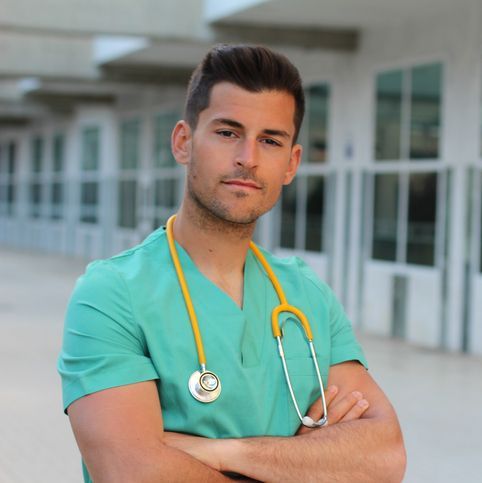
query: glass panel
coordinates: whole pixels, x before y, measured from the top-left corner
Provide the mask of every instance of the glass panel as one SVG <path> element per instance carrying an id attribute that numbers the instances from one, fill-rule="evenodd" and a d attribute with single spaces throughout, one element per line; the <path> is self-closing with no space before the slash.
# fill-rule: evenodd
<path id="1" fill-rule="evenodd" d="M 398 202 L 399 184 L 398 174 L 375 174 L 374 193 L 373 239 L 372 258 L 381 260 L 396 261 L 397 239 Z"/>
<path id="2" fill-rule="evenodd" d="M 39 137 L 33 139 L 32 144 L 32 173 L 39 173 L 42 171 L 43 157 L 43 139 Z"/>
<path id="3" fill-rule="evenodd" d="M 435 239 L 436 209 L 437 205 L 437 173 L 410 174 L 409 193 L 407 249 L 407 262 L 415 264 L 428 265 L 434 265 Z"/>
<path id="4" fill-rule="evenodd" d="M 98 182 L 81 182 L 81 206 L 80 221 L 90 223 L 97 223 L 97 216 L 98 194 Z"/>
<path id="5" fill-rule="evenodd" d="M 64 136 L 59 134 L 54 137 L 53 142 L 53 172 L 59 173 L 63 171 L 64 167 Z"/>
<path id="6" fill-rule="evenodd" d="M 324 196 L 325 186 L 324 177 L 320 176 L 310 176 L 307 180 L 307 194 L 306 217 L 305 244 L 305 249 L 313 251 L 323 251 L 323 229 L 324 207 Z"/>
<path id="7" fill-rule="evenodd" d="M 438 158 L 439 154 L 440 121 L 441 113 L 441 96 L 442 64 L 433 64 L 417 67 L 412 69 L 411 82 L 411 114 L 410 137 L 410 159 L 417 159 Z"/>
<path id="8" fill-rule="evenodd" d="M 36 218 L 40 216 L 40 211 L 41 205 L 40 207 L 42 192 L 42 187 L 41 183 L 35 182 L 30 184 L 30 190 L 29 194 L 30 208 L 29 213 L 31 217 Z"/>
<path id="9" fill-rule="evenodd" d="M 51 186 L 51 219 L 58 219 L 62 218 L 63 191 L 63 183 L 59 182 L 54 182 Z"/>
<path id="10" fill-rule="evenodd" d="M 100 131 L 98 127 L 90 127 L 84 129 L 82 133 L 82 161 L 81 165 L 83 171 L 93 171 L 98 169 L 99 165 L 100 134 Z"/>
<path id="11" fill-rule="evenodd" d="M 130 120 L 122 123 L 121 128 L 121 169 L 137 169 L 139 162 L 140 123 L 138 120 Z"/>
<path id="12" fill-rule="evenodd" d="M 295 233 L 296 211 L 296 179 L 290 185 L 284 186 L 281 201 L 281 235 L 280 246 L 284 248 L 295 248 Z"/>
<path id="13" fill-rule="evenodd" d="M 389 160 L 400 159 L 401 139 L 402 92 L 403 74 L 401 70 L 397 70 L 384 73 L 377 76 L 376 97 L 376 122 L 375 145 L 375 158 L 378 160 Z"/>
<path id="14" fill-rule="evenodd" d="M 156 207 L 175 208 L 177 203 L 176 198 L 176 180 L 172 179 L 159 179 L 155 181 L 154 192 L 154 204 Z"/>
<path id="15" fill-rule="evenodd" d="M 7 215 L 12 216 L 14 213 L 15 190 L 15 186 L 13 184 L 9 184 L 8 186 L 7 184 L 7 204 L 6 209 Z"/>
<path id="16" fill-rule="evenodd" d="M 10 175 L 14 175 L 15 171 L 16 157 L 16 144 L 12 142 L 8 144 L 8 172 Z"/>
<path id="17" fill-rule="evenodd" d="M 176 165 L 176 162 L 171 151 L 171 133 L 178 119 L 178 113 L 164 113 L 156 116 L 154 122 L 154 167 L 172 167 Z"/>
<path id="18" fill-rule="evenodd" d="M 7 185 L 6 185 L 1 182 L 0 183 L 0 215 L 4 215 L 7 214 L 7 206 L 6 202 L 7 194 Z"/>
<path id="19" fill-rule="evenodd" d="M 327 85 L 323 85 L 313 86 L 308 89 L 308 110 L 307 114 L 308 120 L 308 163 L 314 163 L 324 162 L 326 160 L 328 140 L 328 105 L 329 89 Z"/>
<path id="20" fill-rule="evenodd" d="M 137 224 L 137 180 L 120 180 L 118 186 L 118 226 L 126 228 L 135 228 Z"/>
<path id="21" fill-rule="evenodd" d="M 479 256 L 480 262 L 480 271 L 482 274 L 482 196 L 481 196 L 480 216 L 480 231 L 479 236 L 480 252 Z M 481 173 L 481 177 L 482 179 L 482 175 Z"/>

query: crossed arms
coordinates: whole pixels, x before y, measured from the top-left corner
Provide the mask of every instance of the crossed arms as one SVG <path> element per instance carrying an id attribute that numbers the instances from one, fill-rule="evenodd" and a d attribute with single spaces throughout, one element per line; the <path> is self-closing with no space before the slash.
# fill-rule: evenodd
<path id="1" fill-rule="evenodd" d="M 162 481 L 177 482 L 193 481 L 200 482 L 230 481 L 222 472 L 234 472 L 259 481 L 401 482 L 405 469 L 405 452 L 401 432 L 395 412 L 386 397 L 365 369 L 356 362 L 347 362 L 330 367 L 329 387 L 334 386 L 337 390 L 327 393 L 329 426 L 309 431 L 304 427 L 293 437 L 265 437 L 234 439 L 209 439 L 164 432 L 162 416 L 156 383 L 151 381 L 108 389 L 80 398 L 69 406 L 68 414 L 83 458 L 95 483 L 114 482 L 157 483 Z M 311 408 L 309 415 L 315 418 L 321 417 L 321 405 L 318 400 Z"/>

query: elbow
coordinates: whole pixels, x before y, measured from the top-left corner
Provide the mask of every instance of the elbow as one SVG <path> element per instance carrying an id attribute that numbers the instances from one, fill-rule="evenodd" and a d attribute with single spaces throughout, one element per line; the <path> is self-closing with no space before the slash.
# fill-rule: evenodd
<path id="1" fill-rule="evenodd" d="M 403 479 L 406 471 L 407 461 L 406 451 L 403 441 L 395 451 L 393 458 L 392 467 L 392 472 L 393 478 L 390 480 L 394 483 L 400 483 Z"/>
<path id="2" fill-rule="evenodd" d="M 386 454 L 385 463 L 385 474 L 387 483 L 398 483 L 402 482 L 406 471 L 407 461 L 407 455 L 402 435 L 400 431 L 394 441 L 391 450 Z"/>

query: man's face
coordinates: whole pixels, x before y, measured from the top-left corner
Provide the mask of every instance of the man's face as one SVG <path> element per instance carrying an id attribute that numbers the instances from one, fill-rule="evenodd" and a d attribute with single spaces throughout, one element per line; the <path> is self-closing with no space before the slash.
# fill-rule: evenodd
<path id="1" fill-rule="evenodd" d="M 173 143 L 176 159 L 187 166 L 187 202 L 193 202 L 201 209 L 220 219 L 234 223 L 249 224 L 273 207 L 279 197 L 283 185 L 291 183 L 301 158 L 301 146 L 292 144 L 295 130 L 294 119 L 295 102 L 293 96 L 281 91 L 263 91 L 259 93 L 253 93 L 223 81 L 212 88 L 209 106 L 200 113 L 197 125 L 193 133 L 185 122 L 176 126 L 173 136 Z M 176 129 L 180 133 L 184 132 L 183 156 L 176 154 Z"/>

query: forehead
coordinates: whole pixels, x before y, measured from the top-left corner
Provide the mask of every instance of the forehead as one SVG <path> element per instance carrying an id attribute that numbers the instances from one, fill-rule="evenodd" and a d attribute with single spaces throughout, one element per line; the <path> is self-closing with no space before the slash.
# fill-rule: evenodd
<path id="1" fill-rule="evenodd" d="M 226 118 L 235 120 L 246 126 L 256 126 L 265 129 L 283 129 L 293 134 L 295 129 L 294 123 L 295 103 L 294 97 L 287 92 L 276 90 L 265 90 L 258 92 L 251 92 L 228 82 L 223 82 L 214 85 L 211 91 L 209 105 L 200 113 L 199 120 L 208 123 L 215 119 Z"/>

